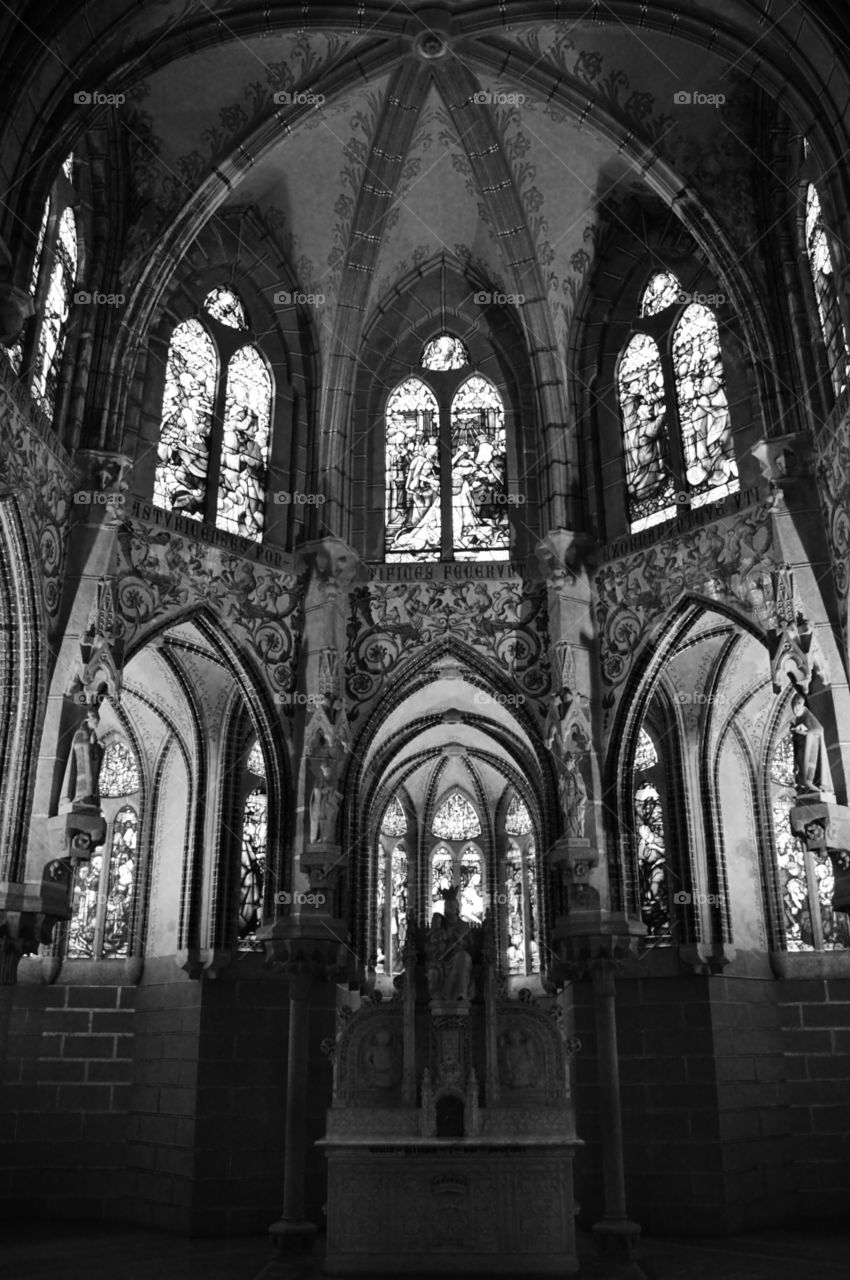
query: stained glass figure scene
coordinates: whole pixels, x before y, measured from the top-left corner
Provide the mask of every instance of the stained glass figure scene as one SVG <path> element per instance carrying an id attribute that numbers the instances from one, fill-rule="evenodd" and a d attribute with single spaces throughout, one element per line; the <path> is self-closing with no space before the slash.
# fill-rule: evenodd
<path id="1" fill-rule="evenodd" d="M 797 803 L 795 782 L 793 745 L 789 734 L 778 739 L 771 757 L 772 812 L 774 840 L 783 905 L 786 950 L 790 951 L 835 950 L 850 947 L 850 917 L 833 909 L 834 877 L 831 861 L 827 854 L 812 853 L 807 855 L 803 845 L 791 828 L 790 811 Z M 811 872 L 807 874 L 807 859 Z"/>
<path id="2" fill-rule="evenodd" d="M 454 864 L 454 856 L 452 850 L 445 846 L 437 846 L 431 856 L 431 891 L 432 913 L 444 914 L 445 905 L 444 894 L 453 887 Z"/>
<path id="3" fill-rule="evenodd" d="M 480 821 L 474 808 L 467 798 L 455 790 L 446 798 L 436 811 L 432 825 L 432 833 L 440 839 L 458 841 L 473 839 L 481 834 Z"/>
<path id="4" fill-rule="evenodd" d="M 823 221 L 820 201 L 815 186 L 809 183 L 806 194 L 805 236 L 807 252 L 822 333 L 835 389 L 840 392 L 845 385 L 848 353 L 847 338 L 841 317 L 837 291 L 827 236 Z"/>
<path id="5" fill-rule="evenodd" d="M 439 413 L 437 401 L 430 389 L 419 378 L 407 378 L 390 394 L 386 414 L 386 559 L 390 561 L 411 558 L 434 560 L 439 558 L 441 543 L 440 472 L 438 436 L 439 430 Z"/>
<path id="6" fill-rule="evenodd" d="M 420 361 L 421 367 L 431 371 L 457 371 L 469 365 L 469 354 L 463 342 L 456 337 L 447 333 L 443 333 L 426 344 Z"/>
<path id="7" fill-rule="evenodd" d="M 514 795 L 509 803 L 506 815 L 505 828 L 507 834 L 516 836 L 529 834 L 532 829 L 531 817 L 527 807 L 518 795 Z"/>
<path id="8" fill-rule="evenodd" d="M 47 413 L 52 414 L 55 407 L 57 383 L 67 334 L 67 328 L 74 291 L 78 262 L 77 236 L 74 215 L 70 208 L 65 208 L 60 217 L 54 259 L 44 299 L 32 381 L 33 394 Z"/>
<path id="9" fill-rule="evenodd" d="M 617 378 L 618 396 L 623 425 L 629 512 L 631 531 L 636 532 L 676 516 L 676 487 L 671 466 L 663 372 L 658 347 L 653 338 L 642 332 L 632 336 L 620 359 Z"/>
<path id="10" fill-rule="evenodd" d="M 137 870 L 138 814 L 133 806 L 121 806 L 109 824 L 108 839 L 109 854 L 95 853 L 90 862 L 78 864 L 74 882 L 67 954 L 71 958 L 121 958 L 129 955 L 131 909 Z"/>
<path id="11" fill-rule="evenodd" d="M 216 526 L 255 540 L 260 540 L 263 525 L 267 460 L 270 432 L 272 393 L 271 379 L 263 359 L 255 346 L 246 346 L 238 349 L 229 360 L 223 426 L 220 486 Z"/>
<path id="12" fill-rule="evenodd" d="M 536 937 L 537 923 L 537 891 L 535 869 L 535 845 L 529 841 L 523 852 L 516 840 L 510 839 L 508 845 L 505 864 L 505 888 L 507 935 L 507 968 L 509 974 L 525 974 L 539 971 L 539 951 Z"/>
<path id="13" fill-rule="evenodd" d="M 154 487 L 154 502 L 159 506 L 196 519 L 204 517 L 213 411 L 217 374 L 217 357 L 212 340 L 201 324 L 195 319 L 182 322 L 174 329 L 167 359 L 161 427 Z"/>
<path id="14" fill-rule="evenodd" d="M 400 836 L 405 834 L 407 830 L 407 823 L 404 811 L 398 798 L 394 796 L 386 807 L 381 824 L 381 833 L 392 836 Z"/>
<path id="15" fill-rule="evenodd" d="M 461 852 L 460 875 L 459 912 L 462 919 L 470 923 L 478 924 L 483 923 L 486 908 L 482 870 L 482 852 L 476 845 L 468 845 Z"/>
<path id="16" fill-rule="evenodd" d="M 212 290 L 207 296 L 204 304 L 207 311 L 212 317 L 228 327 L 238 330 L 246 330 L 248 326 L 245 312 L 242 302 L 236 293 L 226 286 L 219 286 Z"/>
<path id="17" fill-rule="evenodd" d="M 725 392 L 718 329 L 714 314 L 702 304 L 692 304 L 685 309 L 673 332 L 672 351 L 688 500 L 694 507 L 718 500 L 739 488 L 728 404 Z"/>
<path id="18" fill-rule="evenodd" d="M 138 767 L 133 754 L 125 744 L 119 741 L 115 741 L 108 744 L 104 752 L 99 778 L 99 790 L 102 798 L 132 796 L 140 791 L 140 779 Z"/>
<path id="19" fill-rule="evenodd" d="M 642 296 L 640 311 L 641 318 L 657 314 L 673 304 L 680 303 L 686 299 L 677 277 L 668 271 L 654 273 L 646 287 Z"/>
<path id="20" fill-rule="evenodd" d="M 457 560 L 503 559 L 510 548 L 507 510 L 505 418 L 501 397 L 489 381 L 474 373 L 458 388 L 451 405 L 452 495 L 452 520 L 454 555 Z"/>
<path id="21" fill-rule="evenodd" d="M 243 810 L 240 868 L 239 910 L 238 919 L 238 950 L 260 951 L 264 948 L 256 935 L 263 922 L 263 901 L 267 856 L 267 796 L 264 787 L 254 787 L 247 796 Z"/>
<path id="22" fill-rule="evenodd" d="M 403 953 L 406 940 L 408 908 L 408 894 L 407 890 L 408 872 L 407 856 L 403 846 L 399 844 L 389 853 L 382 847 L 379 851 L 377 896 L 378 944 L 377 967 L 379 971 L 388 974 L 397 974 L 403 970 Z"/>
<path id="23" fill-rule="evenodd" d="M 668 878 L 662 803 L 653 775 L 658 770 L 658 759 L 655 747 L 648 733 L 642 728 L 639 737 L 633 773 L 635 825 L 642 921 L 647 927 L 647 936 L 657 939 L 669 938 L 671 933 Z"/>

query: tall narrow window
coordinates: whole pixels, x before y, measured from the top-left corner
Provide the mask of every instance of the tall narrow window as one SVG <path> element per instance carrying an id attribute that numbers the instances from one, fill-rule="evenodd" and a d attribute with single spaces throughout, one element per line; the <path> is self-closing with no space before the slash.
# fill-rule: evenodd
<path id="1" fill-rule="evenodd" d="M 386 490 L 385 550 L 387 559 L 480 560 L 508 558 L 510 544 L 508 510 L 505 407 L 497 388 L 480 373 L 468 372 L 469 354 L 461 340 L 446 332 L 427 343 L 420 361 L 421 376 L 409 376 L 392 391 L 387 401 L 385 470 Z"/>
<path id="2" fill-rule="evenodd" d="M 92 857 L 90 862 L 78 865 L 74 882 L 67 952 L 68 958 L 120 959 L 130 955 L 131 923 L 138 869 L 138 850 L 140 783 L 138 766 L 128 745 L 115 739 L 105 748 L 100 775 L 101 810 L 108 824 L 105 844 Z"/>
<path id="3" fill-rule="evenodd" d="M 848 351 L 846 335 L 842 321 L 831 255 L 818 194 L 814 184 L 808 184 L 806 191 L 805 234 L 807 256 L 814 289 L 821 331 L 834 388 L 837 394 L 846 386 Z"/>
<path id="4" fill-rule="evenodd" d="M 650 938 L 667 939 L 671 938 L 670 891 L 661 790 L 661 767 L 656 748 L 646 729 L 641 729 L 635 754 L 633 777 L 634 820 L 636 837 L 641 916 Z"/>
<path id="5" fill-rule="evenodd" d="M 783 907 L 785 946 L 788 951 L 833 950 L 850 947 L 850 919 L 847 914 L 836 912 L 833 907 L 834 877 L 831 861 L 827 853 L 809 852 L 792 830 L 789 815 L 796 802 L 793 746 L 789 733 L 777 738 L 770 760 L 770 782 L 774 845 Z"/>
<path id="6" fill-rule="evenodd" d="M 536 855 L 531 817 L 525 803 L 515 794 L 509 804 L 505 821 L 505 833 L 509 836 L 505 861 L 504 892 L 507 941 L 507 970 L 510 975 L 537 973 L 540 967 L 538 937 L 539 928 L 536 871 Z"/>
<path id="7" fill-rule="evenodd" d="M 671 272 L 655 272 L 643 292 L 634 332 L 622 353 L 617 367 L 617 389 L 622 421 L 630 529 L 635 532 L 675 517 L 679 510 L 720 500 L 739 487 L 728 403 L 724 383 L 719 333 L 715 314 L 701 302 L 692 301 Z"/>
<path id="8" fill-rule="evenodd" d="M 265 763 L 259 744 L 254 744 L 246 763 L 246 793 L 242 813 L 242 822 L 238 924 L 238 950 L 262 950 L 262 944 L 256 936 L 263 923 L 263 906 L 267 860 L 267 834 L 268 806 Z"/>
<path id="9" fill-rule="evenodd" d="M 168 354 L 154 494 L 156 505 L 211 523 L 224 530 L 257 541 L 262 537 L 274 389 L 269 369 L 258 347 L 252 343 L 243 302 L 229 286 L 218 286 L 206 296 L 202 318 L 183 321 L 173 332 Z"/>
<path id="10" fill-rule="evenodd" d="M 377 971 L 390 975 L 398 974 L 403 968 L 403 954 L 406 940 L 408 909 L 408 857 L 404 837 L 407 831 L 407 821 L 402 806 L 397 797 L 393 797 L 387 806 L 380 827 L 377 872 L 376 905 L 377 931 Z"/>

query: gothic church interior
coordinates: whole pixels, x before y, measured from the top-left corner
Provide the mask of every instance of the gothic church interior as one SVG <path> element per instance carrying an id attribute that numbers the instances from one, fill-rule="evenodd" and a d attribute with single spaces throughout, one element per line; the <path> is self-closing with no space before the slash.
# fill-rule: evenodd
<path id="1" fill-rule="evenodd" d="M 0 12 L 0 633 L 0 1201 L 3 1218 L 130 1224 L 193 1236 L 267 1235 L 291 1249 L 324 1235 L 331 1274 L 416 1273 L 437 1250 L 442 1271 L 574 1272 L 577 1228 L 628 1258 L 644 1233 L 719 1237 L 789 1221 L 838 1223 L 847 1216 L 850 1022 L 850 619 L 850 20 L 841 5 L 787 0 L 373 3 L 15 2 Z"/>

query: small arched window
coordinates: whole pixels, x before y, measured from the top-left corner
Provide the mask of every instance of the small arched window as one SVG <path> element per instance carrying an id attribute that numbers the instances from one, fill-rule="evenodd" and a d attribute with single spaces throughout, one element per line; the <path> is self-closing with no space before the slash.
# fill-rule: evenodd
<path id="1" fill-rule="evenodd" d="M 634 532 L 675 517 L 680 509 L 699 506 L 721 499 L 739 488 L 729 408 L 726 394 L 717 321 L 712 310 L 696 295 L 688 295 L 671 272 L 655 272 L 643 291 L 633 332 L 618 361 L 616 383 L 622 422 L 630 529 Z"/>
<path id="2" fill-rule="evenodd" d="M 74 303 L 79 267 L 78 232 L 74 208 L 78 200 L 74 185 L 74 157 L 68 156 L 43 207 L 29 287 L 34 299 L 34 315 L 8 353 L 14 368 L 21 374 L 28 364 L 28 382 L 33 396 L 47 415 L 52 417 L 56 408 L 57 390 L 67 343 L 71 310 Z"/>
<path id="3" fill-rule="evenodd" d="M 405 378 L 388 396 L 385 415 L 386 437 L 385 468 L 386 491 L 385 552 L 387 560 L 465 560 L 504 559 L 509 555 L 510 539 L 508 512 L 505 407 L 498 389 L 486 378 L 475 372 L 464 375 L 470 357 L 461 340 L 445 332 L 427 344 L 421 358 L 422 375 Z"/>
<path id="4" fill-rule="evenodd" d="M 456 841 L 473 839 L 481 835 L 481 827 L 478 815 L 469 800 L 460 791 L 454 791 L 444 800 L 435 813 L 432 824 L 432 833 L 440 839 Z"/>
<path id="5" fill-rule="evenodd" d="M 165 509 L 212 523 L 224 530 L 258 541 L 263 531 L 273 395 L 272 377 L 260 349 L 252 342 L 243 302 L 231 288 L 219 285 L 206 296 L 202 317 L 181 322 L 172 333 L 167 360 L 157 465 L 154 484 L 154 502 Z"/>
<path id="6" fill-rule="evenodd" d="M 819 197 L 815 186 L 811 183 L 806 187 L 805 206 L 805 244 L 809 268 L 813 284 L 820 328 L 834 389 L 837 395 L 843 390 L 847 379 L 848 349 L 847 339 L 841 315 L 830 248 Z"/>
<path id="7" fill-rule="evenodd" d="M 139 813 L 141 784 L 138 766 L 134 755 L 125 742 L 115 739 L 105 748 L 100 774 L 101 809 L 107 824 L 106 838 L 103 846 L 94 853 L 90 861 L 78 864 L 74 881 L 71 918 L 69 924 L 67 954 L 70 959 L 120 959 L 129 956 L 138 870 Z"/>
<path id="8" fill-rule="evenodd" d="M 783 910 L 784 943 L 787 951 L 834 950 L 850 947 L 850 919 L 847 914 L 836 912 L 833 907 L 834 877 L 831 860 L 826 852 L 810 852 L 793 832 L 790 821 L 790 810 L 797 804 L 794 769 L 794 753 L 790 733 L 786 730 L 775 742 L 770 758 L 769 779 L 774 848 Z"/>
<path id="9" fill-rule="evenodd" d="M 242 810 L 238 922 L 238 949 L 248 951 L 259 950 L 263 947 L 256 936 L 263 923 L 263 908 L 267 860 L 267 839 L 268 807 L 265 763 L 259 743 L 255 743 L 246 759 L 244 789 L 245 794 Z"/>

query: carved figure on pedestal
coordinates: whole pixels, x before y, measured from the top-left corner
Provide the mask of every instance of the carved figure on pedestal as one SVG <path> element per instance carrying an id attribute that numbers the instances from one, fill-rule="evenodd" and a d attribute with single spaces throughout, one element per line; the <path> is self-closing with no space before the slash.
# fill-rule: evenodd
<path id="1" fill-rule="evenodd" d="M 585 819 L 587 800 L 587 789 L 576 760 L 572 754 L 566 753 L 559 774 L 559 791 L 568 837 L 583 838 L 585 833 Z"/>
<path id="2" fill-rule="evenodd" d="M 336 836 L 336 820 L 342 796 L 335 786 L 333 764 L 326 760 L 320 763 L 321 781 L 314 784 L 310 802 L 310 836 L 312 844 L 333 844 Z"/>
<path id="3" fill-rule="evenodd" d="M 391 1031 L 385 1029 L 376 1031 L 364 1052 L 364 1080 L 368 1087 L 388 1089 L 397 1084 L 401 1076 L 401 1062 L 392 1041 Z"/>
<path id="4" fill-rule="evenodd" d="M 539 1073 L 533 1046 L 520 1029 L 515 1028 L 501 1035 L 499 1043 L 500 1051 L 499 1060 L 501 1081 L 509 1088 L 529 1088 L 537 1085 Z"/>
<path id="5" fill-rule="evenodd" d="M 460 919 L 457 898 L 458 888 L 455 886 L 444 893 L 445 907 L 444 914 L 435 912 L 426 939 L 426 966 L 429 993 L 433 999 L 467 1003 L 470 997 L 472 960 L 467 943 L 468 926 Z"/>
<path id="6" fill-rule="evenodd" d="M 92 708 L 88 712 L 83 723 L 73 737 L 64 793 L 74 809 L 100 809 L 99 779 L 104 750 L 98 739 L 97 732 L 99 717 L 96 709 Z"/>
<path id="7" fill-rule="evenodd" d="M 791 729 L 794 757 L 795 781 L 798 795 L 813 795 L 825 792 L 831 794 L 834 790 L 828 761 L 823 727 L 806 705 L 804 697 L 798 693 L 792 700 L 792 710 L 795 716 Z"/>

